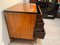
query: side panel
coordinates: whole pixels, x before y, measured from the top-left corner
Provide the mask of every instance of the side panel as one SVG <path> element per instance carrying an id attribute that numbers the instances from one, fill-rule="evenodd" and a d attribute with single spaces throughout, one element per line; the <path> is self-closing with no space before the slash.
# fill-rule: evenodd
<path id="1" fill-rule="evenodd" d="M 29 39 L 33 39 L 33 35 L 35 23 L 36 21 L 36 14 L 30 14 L 24 13 L 26 14 L 22 13 L 17 13 L 5 12 L 5 15 L 8 28 L 9 34 L 11 38 L 16 38 Z"/>

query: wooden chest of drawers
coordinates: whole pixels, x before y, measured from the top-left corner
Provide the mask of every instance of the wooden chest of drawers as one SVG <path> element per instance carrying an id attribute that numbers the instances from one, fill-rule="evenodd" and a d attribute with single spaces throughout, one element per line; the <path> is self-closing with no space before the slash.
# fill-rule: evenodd
<path id="1" fill-rule="evenodd" d="M 37 15 L 37 9 L 36 9 L 36 5 L 35 4 L 18 4 L 5 10 L 4 10 L 4 16 L 5 16 L 6 22 L 7 23 L 7 28 L 8 28 L 9 36 L 10 36 L 10 38 L 28 39 L 28 40 L 34 40 L 35 37 L 38 38 L 38 33 L 40 37 L 42 36 L 42 39 L 44 37 L 45 34 L 44 34 L 44 22 L 43 22 L 43 18 L 42 18 L 43 16 L 42 15 Z M 39 32 L 39 33 L 38 32 Z M 42 35 L 43 34 L 43 35 Z"/>

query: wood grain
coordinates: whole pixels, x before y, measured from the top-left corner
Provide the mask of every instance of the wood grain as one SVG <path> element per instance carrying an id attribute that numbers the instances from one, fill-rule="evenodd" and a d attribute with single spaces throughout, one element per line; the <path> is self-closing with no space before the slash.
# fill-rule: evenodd
<path id="1" fill-rule="evenodd" d="M 34 25 L 35 27 L 36 18 L 36 14 L 30 14 L 18 13 L 5 12 L 6 20 L 7 18 L 7 23 L 9 31 L 10 37 L 16 38 L 29 39 L 33 39 Z"/>
<path id="2" fill-rule="evenodd" d="M 5 10 L 4 9 L 4 14 L 6 18 L 7 25 L 10 38 L 16 38 L 29 39 L 33 40 L 34 39 L 33 35 L 34 33 L 34 29 L 36 22 L 37 11 L 36 4 L 30 3 L 26 4 L 18 4 L 9 8 Z M 43 15 L 40 8 L 39 9 L 41 13 L 41 15 Z M 22 12 L 23 12 L 23 13 L 22 14 Z M 35 13 L 36 13 L 36 14 L 35 15 Z"/>

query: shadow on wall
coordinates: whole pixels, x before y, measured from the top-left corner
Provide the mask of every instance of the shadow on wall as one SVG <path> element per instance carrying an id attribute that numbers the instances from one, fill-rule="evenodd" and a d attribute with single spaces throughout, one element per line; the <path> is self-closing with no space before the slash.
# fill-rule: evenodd
<path id="1" fill-rule="evenodd" d="M 10 39 L 9 38 L 8 31 L 6 25 L 5 18 L 3 12 L 2 13 L 2 38 L 4 45 L 9 45 Z"/>

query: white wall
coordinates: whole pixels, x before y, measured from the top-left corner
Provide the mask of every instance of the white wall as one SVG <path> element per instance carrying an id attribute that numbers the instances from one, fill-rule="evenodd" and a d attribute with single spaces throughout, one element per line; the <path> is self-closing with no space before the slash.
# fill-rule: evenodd
<path id="1" fill-rule="evenodd" d="M 18 3 L 23 3 L 23 0 L 0 0 L 0 45 L 8 45 L 10 41 L 7 29 L 5 21 L 3 14 L 3 12 L 1 11 L 5 10 L 5 9 L 10 7 Z"/>

